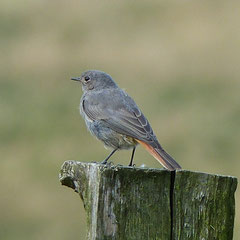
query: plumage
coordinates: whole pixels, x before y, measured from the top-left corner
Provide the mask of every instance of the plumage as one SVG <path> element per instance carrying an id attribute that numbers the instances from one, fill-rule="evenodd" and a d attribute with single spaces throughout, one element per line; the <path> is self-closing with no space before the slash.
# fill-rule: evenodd
<path id="1" fill-rule="evenodd" d="M 112 129 L 121 134 L 124 134 L 138 139 L 147 142 L 154 147 L 158 146 L 157 140 L 149 123 L 143 114 L 141 113 L 133 99 L 128 96 L 123 90 L 115 89 L 105 89 L 107 90 L 91 93 L 86 95 L 88 96 L 83 95 L 81 112 L 87 115 L 87 117 L 93 121 L 103 121 L 103 125 Z M 98 101 L 98 98 L 104 99 L 104 101 Z M 127 108 L 125 102 L 127 101 L 128 103 Z"/>
<path id="2" fill-rule="evenodd" d="M 84 93 L 81 99 L 80 112 L 83 117 L 90 132 L 99 139 L 103 141 L 105 145 L 114 149 L 124 149 L 133 148 L 133 155 L 135 150 L 135 146 L 139 143 L 145 147 L 149 153 L 155 157 L 164 167 L 170 170 L 173 170 L 181 168 L 179 164 L 167 153 L 163 149 L 159 143 L 148 121 L 134 101 L 126 92 L 119 88 L 109 75 L 104 75 L 105 73 L 97 71 L 90 71 L 82 74 L 81 79 L 85 76 L 91 76 L 93 82 L 87 83 L 82 80 Z M 115 151 L 110 154 L 111 156 Z"/>

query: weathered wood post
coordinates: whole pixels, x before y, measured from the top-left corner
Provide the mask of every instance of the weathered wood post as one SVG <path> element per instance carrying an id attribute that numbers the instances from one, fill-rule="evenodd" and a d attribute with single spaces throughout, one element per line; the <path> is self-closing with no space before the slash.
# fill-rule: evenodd
<path id="1" fill-rule="evenodd" d="M 60 180 L 62 184 L 74 189 L 82 198 L 87 215 L 87 222 L 88 228 L 87 239 L 92 240 L 105 240 L 109 239 L 124 240 L 185 240 L 189 239 L 194 240 L 231 240 L 233 237 L 233 233 L 235 206 L 234 194 L 237 185 L 237 181 L 236 177 L 205 174 L 207 173 L 192 172 L 183 170 L 171 173 L 167 170 L 104 165 L 96 163 L 85 163 L 73 161 L 66 161 L 63 165 L 60 174 Z"/>

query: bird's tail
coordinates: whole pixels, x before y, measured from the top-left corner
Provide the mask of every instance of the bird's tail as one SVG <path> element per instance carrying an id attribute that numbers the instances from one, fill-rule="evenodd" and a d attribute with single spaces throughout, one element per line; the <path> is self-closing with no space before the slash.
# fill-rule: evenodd
<path id="1" fill-rule="evenodd" d="M 181 169 L 181 166 L 167 153 L 164 149 L 160 148 L 155 148 L 148 144 L 140 140 L 135 139 L 137 140 L 136 141 L 142 145 L 152 156 L 156 159 L 167 169 L 171 171 L 173 171 L 177 169 Z"/>

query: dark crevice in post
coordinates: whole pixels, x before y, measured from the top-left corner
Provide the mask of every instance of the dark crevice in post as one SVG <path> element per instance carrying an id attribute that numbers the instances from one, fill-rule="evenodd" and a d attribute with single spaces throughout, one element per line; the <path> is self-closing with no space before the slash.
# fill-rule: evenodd
<path id="1" fill-rule="evenodd" d="M 176 172 L 175 171 L 171 171 L 170 187 L 170 213 L 171 221 L 171 225 L 170 240 L 173 240 L 173 202 L 174 186 Z"/>
<path id="2" fill-rule="evenodd" d="M 63 165 L 59 177 L 62 184 L 70 187 L 77 191 L 82 198 L 87 215 L 87 239 L 153 239 L 169 240 L 184 239 L 212 239 L 229 240 L 233 239 L 233 233 L 235 205 L 234 195 L 237 185 L 237 179 L 234 177 L 209 174 L 184 170 L 172 172 L 166 170 L 135 168 L 120 166 L 103 165 L 94 163 L 83 163 L 75 161 L 66 161 Z M 131 185 L 129 188 L 129 181 Z"/>

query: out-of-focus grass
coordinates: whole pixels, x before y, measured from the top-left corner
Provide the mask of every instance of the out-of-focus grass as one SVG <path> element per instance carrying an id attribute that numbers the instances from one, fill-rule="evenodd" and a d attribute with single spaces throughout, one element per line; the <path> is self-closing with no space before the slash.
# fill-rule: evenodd
<path id="1" fill-rule="evenodd" d="M 101 69 L 111 74 L 115 79 L 136 101 L 148 118 L 161 143 L 178 161 L 186 169 L 239 176 L 239 172 L 240 102 L 239 59 L 240 61 L 239 3 L 235 2 L 213 1 L 192 2 L 144 1 L 132 2 L 62 1 L 55 2 L 37 1 L 2 1 L 0 9 L 0 67 L 0 150 L 1 154 L 0 171 L 0 239 L 85 239 L 85 215 L 79 197 L 70 190 L 61 186 L 58 181 L 58 172 L 63 161 L 70 159 L 85 161 L 95 161 L 103 159 L 107 153 L 103 146 L 91 137 L 78 113 L 78 105 L 81 93 L 80 86 L 70 81 L 70 77 L 78 75 L 86 69 Z M 161 166 L 140 147 L 136 154 L 136 165 L 144 163 L 152 167 Z M 113 161 L 124 164 L 129 161 L 129 152 L 116 153 Z M 235 239 L 239 238 L 240 212 L 237 203 L 236 216 Z M 240 194 L 237 190 L 236 203 L 240 198 Z"/>

